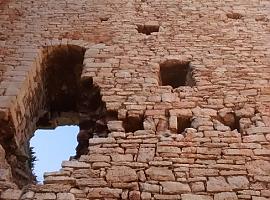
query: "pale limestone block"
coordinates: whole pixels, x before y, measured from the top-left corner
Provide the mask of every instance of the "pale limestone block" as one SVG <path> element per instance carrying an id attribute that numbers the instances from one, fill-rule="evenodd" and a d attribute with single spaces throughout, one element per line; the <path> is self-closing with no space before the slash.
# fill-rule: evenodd
<path id="1" fill-rule="evenodd" d="M 151 200 L 151 193 L 147 192 L 142 192 L 141 195 L 141 199 L 144 200 Z"/>
<path id="2" fill-rule="evenodd" d="M 163 189 L 163 193 L 168 194 L 180 194 L 188 192 L 191 192 L 191 190 L 188 184 L 187 183 L 173 182 L 160 182 L 161 186 L 162 184 Z"/>
<path id="3" fill-rule="evenodd" d="M 235 192 L 224 192 L 220 193 L 214 194 L 214 200 L 238 200 L 238 198 Z"/>
<path id="4" fill-rule="evenodd" d="M 129 167 L 123 166 L 113 166 L 112 168 L 108 169 L 107 175 L 106 176 L 106 180 L 109 182 L 113 182 L 111 183 L 118 182 L 128 182 L 137 181 L 138 178 L 135 170 Z"/>
<path id="5" fill-rule="evenodd" d="M 87 186 L 90 187 L 104 187 L 108 185 L 106 181 L 102 178 L 81 178 L 76 180 L 76 185 L 83 187 Z"/>
<path id="6" fill-rule="evenodd" d="M 73 168 L 89 168 L 92 166 L 89 164 L 84 162 L 74 161 L 63 161 L 62 164 L 63 169 L 64 167 Z"/>
<path id="7" fill-rule="evenodd" d="M 232 188 L 226 181 L 224 177 L 218 176 L 220 177 L 209 177 L 209 180 L 207 182 L 207 191 L 210 192 L 214 192 L 231 191 L 232 189 Z"/>
<path id="8" fill-rule="evenodd" d="M 111 160 L 110 156 L 106 155 L 98 154 L 90 154 L 88 157 L 89 162 L 110 162 Z"/>
<path id="9" fill-rule="evenodd" d="M 181 196 L 181 200 L 213 200 L 213 197 L 212 197 L 208 195 L 203 195 L 189 194 L 182 194 Z"/>
<path id="10" fill-rule="evenodd" d="M 155 148 L 140 148 L 139 151 L 137 159 L 138 162 L 148 162 L 153 160 L 155 155 Z"/>
<path id="11" fill-rule="evenodd" d="M 170 116 L 169 121 L 169 129 L 172 131 L 176 132 L 178 127 L 177 120 L 177 116 Z"/>
<path id="12" fill-rule="evenodd" d="M 175 178 L 172 172 L 172 170 L 167 169 L 169 168 L 161 167 L 150 167 L 150 168 L 146 170 L 146 174 L 150 177 L 151 180 L 164 181 L 171 181 L 175 180 Z"/>
<path id="13" fill-rule="evenodd" d="M 154 121 L 152 117 L 148 117 L 144 120 L 143 125 L 144 129 L 147 130 L 151 130 L 156 131 L 156 126 Z"/>
<path id="14" fill-rule="evenodd" d="M 248 177 L 242 176 L 231 176 L 227 178 L 228 182 L 232 187 L 234 189 L 248 189 L 249 187 L 249 182 L 247 178 Z"/>
<path id="15" fill-rule="evenodd" d="M 120 131 L 120 132 L 124 131 L 123 122 L 124 121 L 109 121 L 107 124 L 109 130 L 112 131 Z"/>
<path id="16" fill-rule="evenodd" d="M 160 191 L 160 186 L 155 184 L 145 183 L 140 183 L 140 187 L 143 192 L 155 193 L 159 193 Z"/>
<path id="17" fill-rule="evenodd" d="M 112 161 L 115 162 L 132 162 L 133 160 L 133 156 L 130 154 L 111 154 Z"/>
<path id="18" fill-rule="evenodd" d="M 57 200 L 75 200 L 75 198 L 73 194 L 69 193 L 58 193 L 57 196 Z"/>
<path id="19" fill-rule="evenodd" d="M 201 192 L 205 191 L 205 187 L 203 182 L 194 182 L 190 184 L 192 185 L 191 186 L 192 192 Z"/>
<path id="20" fill-rule="evenodd" d="M 5 191 L 1 193 L 1 199 L 8 200 L 19 200 L 20 196 L 21 196 L 22 192 L 21 190 L 12 189 L 9 189 L 5 190 Z"/>
<path id="21" fill-rule="evenodd" d="M 44 200 L 55 200 L 56 199 L 56 195 L 54 193 L 50 192 L 51 193 L 48 192 L 46 193 L 36 193 L 35 195 L 35 199 Z"/>

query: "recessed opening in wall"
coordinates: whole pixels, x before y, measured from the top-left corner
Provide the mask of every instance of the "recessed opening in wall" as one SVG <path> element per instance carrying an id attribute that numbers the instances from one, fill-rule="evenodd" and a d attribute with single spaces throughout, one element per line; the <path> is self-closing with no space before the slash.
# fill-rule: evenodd
<path id="1" fill-rule="evenodd" d="M 155 25 L 137 25 L 137 29 L 138 33 L 142 33 L 148 35 L 149 35 L 154 32 L 159 32 L 159 26 Z"/>
<path id="2" fill-rule="evenodd" d="M 124 126 L 125 132 L 134 132 L 138 130 L 142 130 L 144 129 L 143 126 L 143 116 L 141 115 L 131 115 L 127 117 L 124 121 Z"/>
<path id="3" fill-rule="evenodd" d="M 30 141 L 30 146 L 33 150 L 36 158 L 34 162 L 33 174 L 36 176 L 37 182 L 43 182 L 43 176 L 44 172 L 48 172 L 57 171 L 61 168 L 61 162 L 64 160 L 69 160 L 71 156 L 76 154 L 75 148 L 77 145 L 77 141 L 76 139 L 79 132 L 79 127 L 75 125 L 71 126 L 59 126 L 52 130 L 39 129 L 35 131 L 34 135 Z"/>
<path id="4" fill-rule="evenodd" d="M 99 18 L 101 22 L 104 22 L 109 20 L 109 17 L 101 17 Z"/>
<path id="5" fill-rule="evenodd" d="M 191 118 L 186 116 L 178 116 L 177 119 L 177 133 L 181 134 L 182 133 L 184 132 L 186 128 L 190 128 L 191 126 Z"/>
<path id="6" fill-rule="evenodd" d="M 169 60 L 165 62 L 160 64 L 160 79 L 161 85 L 165 86 L 168 85 L 173 86 L 171 87 L 176 88 L 180 86 L 194 86 L 195 83 L 193 78 L 192 75 L 192 69 L 190 63 L 191 62 L 185 62 L 177 60 Z"/>
<path id="7" fill-rule="evenodd" d="M 43 62 L 43 80 L 45 93 L 47 102 L 46 103 L 47 110 L 54 114 L 58 112 L 76 111 L 77 105 L 77 98 L 79 95 L 80 82 L 80 78 L 82 70 L 85 49 L 77 46 L 63 46 L 55 49 L 49 54 L 45 62 Z"/>
<path id="8" fill-rule="evenodd" d="M 227 13 L 226 16 L 231 19 L 240 19 L 244 16 L 242 14 L 238 13 Z"/>

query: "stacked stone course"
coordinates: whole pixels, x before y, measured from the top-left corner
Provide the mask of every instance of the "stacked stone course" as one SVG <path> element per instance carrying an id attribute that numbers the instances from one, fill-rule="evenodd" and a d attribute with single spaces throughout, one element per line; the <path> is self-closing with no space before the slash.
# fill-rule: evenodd
<path id="1" fill-rule="evenodd" d="M 0 1 L 0 142 L 0 198 L 4 200 L 49 200 L 123 199 L 138 200 L 234 200 L 238 199 L 265 200 L 270 198 L 270 80 L 269 55 L 270 49 L 269 36 L 270 2 L 266 0 L 227 0 L 223 1 L 169 0 L 141 0 L 87 1 L 82 0 L 36 1 L 10 1 Z M 86 49 L 81 80 L 92 78 L 95 85 L 100 88 L 102 97 L 108 111 L 117 112 L 117 119 L 108 122 L 109 134 L 107 138 L 90 138 L 89 143 L 89 153 L 76 160 L 63 161 L 60 171 L 45 173 L 44 185 L 18 185 L 14 171 L 24 177 L 24 171 L 15 171 L 16 163 L 27 156 L 25 146 L 36 128 L 36 123 L 41 115 L 44 97 L 41 73 L 44 60 L 55 48 L 72 45 Z M 160 65 L 170 59 L 191 64 L 194 86 L 181 86 L 174 89 L 170 86 L 162 86 L 160 78 Z M 148 27 L 146 35 L 140 30 Z M 154 28 L 154 33 L 147 34 Z"/>

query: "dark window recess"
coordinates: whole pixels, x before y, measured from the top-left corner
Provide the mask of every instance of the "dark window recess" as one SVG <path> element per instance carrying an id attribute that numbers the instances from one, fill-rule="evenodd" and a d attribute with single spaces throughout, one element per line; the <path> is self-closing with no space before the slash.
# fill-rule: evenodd
<path id="1" fill-rule="evenodd" d="M 190 128 L 191 126 L 191 118 L 186 116 L 178 116 L 177 119 L 177 133 L 181 134 L 182 133 L 184 132 L 186 128 Z"/>
<path id="2" fill-rule="evenodd" d="M 149 35 L 154 32 L 159 32 L 159 26 L 155 25 L 137 25 L 137 30 L 139 33 L 143 33 L 144 34 Z"/>
<path id="3" fill-rule="evenodd" d="M 226 16 L 231 19 L 240 19 L 244 16 L 242 14 L 238 13 L 227 13 Z"/>
<path id="4" fill-rule="evenodd" d="M 144 129 L 143 126 L 143 116 L 139 115 L 131 115 L 133 116 L 128 116 L 124 121 L 124 126 L 125 132 L 134 132 L 138 130 L 142 130 Z"/>
<path id="5" fill-rule="evenodd" d="M 77 98 L 79 95 L 79 85 L 81 72 L 82 70 L 84 54 L 85 50 L 83 48 L 75 46 L 64 46 L 55 49 L 48 57 L 46 61 L 43 64 L 45 69 L 43 79 L 44 86 L 46 93 L 47 100 L 46 104 L 48 108 L 51 112 L 65 112 L 76 111 Z"/>
<path id="6" fill-rule="evenodd" d="M 100 17 L 100 21 L 103 22 L 110 20 L 109 19 L 109 17 Z"/>
<path id="7" fill-rule="evenodd" d="M 176 88 L 180 86 L 194 86 L 195 83 L 193 78 L 192 77 L 192 70 L 189 62 L 184 62 L 176 60 L 170 60 L 160 64 L 160 77 L 161 85 L 165 86 L 168 85 L 173 86 L 171 87 Z"/>

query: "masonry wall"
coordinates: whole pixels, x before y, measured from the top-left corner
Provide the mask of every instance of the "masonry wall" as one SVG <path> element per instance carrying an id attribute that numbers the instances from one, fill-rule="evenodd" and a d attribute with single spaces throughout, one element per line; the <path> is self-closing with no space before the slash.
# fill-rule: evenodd
<path id="1" fill-rule="evenodd" d="M 46 199 L 69 200 L 102 199 L 204 199 L 208 200 L 241 199 L 264 200 L 270 198 L 270 119 L 269 16 L 270 4 L 268 0 L 208 1 L 183 0 L 179 1 L 140 1 L 136 0 L 116 1 L 70 1 L 10 1 L 0 1 L 0 126 L 1 139 L 0 190 L 2 199 Z M 46 173 L 44 185 L 19 184 L 14 174 L 19 173 L 21 178 L 24 174 L 15 169 L 17 161 L 27 156 L 26 145 L 34 132 L 42 105 L 38 94 L 45 95 L 39 88 L 42 64 L 49 50 L 67 45 L 75 45 L 86 49 L 81 79 L 92 78 L 95 84 L 101 89 L 102 99 L 105 103 L 107 110 L 117 112 L 118 118 L 107 123 L 110 132 L 107 138 L 93 138 L 89 140 L 89 153 L 76 160 L 64 161 L 60 172 Z M 181 86 L 174 89 L 169 86 L 161 86 L 160 75 L 160 64 L 173 60 L 190 63 L 195 86 Z M 149 35 L 141 33 L 140 27 L 154 27 L 160 30 Z M 126 127 L 135 120 L 141 124 L 131 132 Z M 184 125 L 186 129 L 181 132 L 179 127 Z M 184 123 L 182 119 L 187 119 L 191 123 Z"/>

